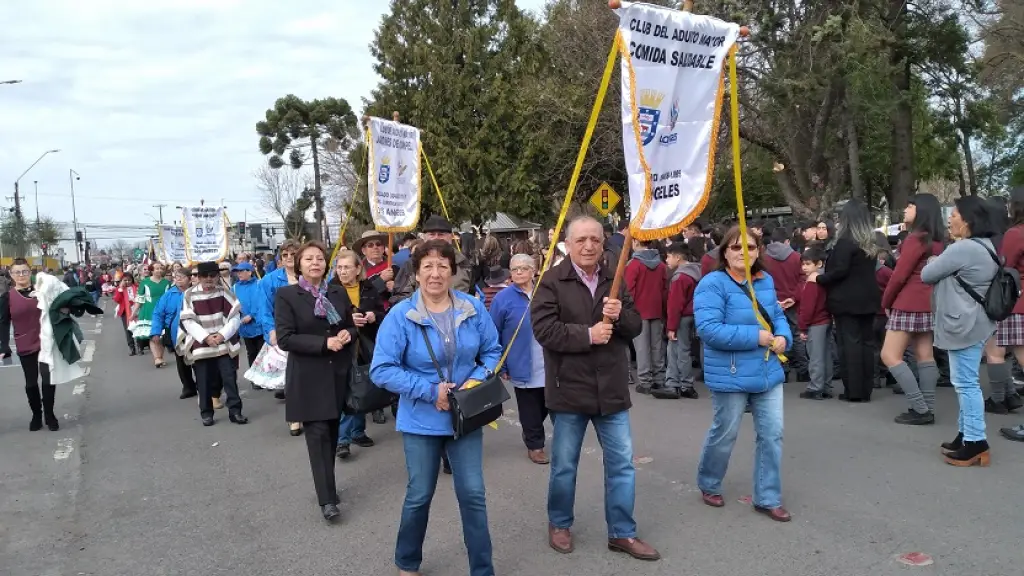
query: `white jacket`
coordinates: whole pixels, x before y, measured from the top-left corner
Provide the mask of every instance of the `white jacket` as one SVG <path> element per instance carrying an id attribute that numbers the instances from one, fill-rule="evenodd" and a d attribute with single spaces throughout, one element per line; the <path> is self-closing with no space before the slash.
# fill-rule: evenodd
<path id="1" fill-rule="evenodd" d="M 68 364 L 59 350 L 53 332 L 53 328 L 49 315 L 50 306 L 59 295 L 69 289 L 62 281 L 53 276 L 43 273 L 37 273 L 34 294 L 38 302 L 38 306 L 41 311 L 40 332 L 40 343 L 39 362 L 48 364 L 50 375 L 50 383 L 55 385 L 69 382 L 85 376 L 85 372 L 79 363 Z"/>

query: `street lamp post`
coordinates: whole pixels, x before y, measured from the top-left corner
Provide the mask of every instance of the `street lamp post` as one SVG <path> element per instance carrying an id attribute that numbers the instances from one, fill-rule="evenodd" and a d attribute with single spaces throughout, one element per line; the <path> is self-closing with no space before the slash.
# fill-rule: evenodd
<path id="1" fill-rule="evenodd" d="M 46 151 L 42 154 L 15 180 L 14 185 L 15 217 L 19 227 L 23 226 L 23 218 L 20 203 L 20 195 L 19 184 L 20 180 L 46 156 L 49 154 L 60 152 L 59 148 Z M 23 246 L 18 246 L 19 251 L 23 251 Z"/>
<path id="2" fill-rule="evenodd" d="M 40 218 L 38 196 L 38 180 L 34 180 L 35 209 L 36 207 L 36 226 L 38 227 L 40 222 Z"/>
<path id="3" fill-rule="evenodd" d="M 74 184 L 75 180 L 80 180 L 80 176 L 74 169 L 69 169 L 69 179 L 73 213 L 73 224 L 75 241 L 74 242 L 76 249 L 76 261 L 81 262 L 81 255 L 78 240 L 78 233 L 77 214 L 75 204 Z"/>

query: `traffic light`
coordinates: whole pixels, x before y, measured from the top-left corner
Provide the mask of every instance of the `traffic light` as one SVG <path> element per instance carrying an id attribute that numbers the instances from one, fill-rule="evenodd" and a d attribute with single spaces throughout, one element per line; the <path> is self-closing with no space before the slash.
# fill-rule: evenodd
<path id="1" fill-rule="evenodd" d="M 75 234 L 75 241 L 79 244 L 83 242 L 83 235 L 82 231 L 76 231 Z"/>
<path id="2" fill-rule="evenodd" d="M 241 236 L 244 236 L 246 231 L 246 223 L 244 222 L 238 222 L 237 225 L 238 234 Z"/>
<path id="3" fill-rule="evenodd" d="M 91 248 L 91 243 L 90 241 L 86 241 L 85 244 L 86 250 L 90 250 Z"/>
<path id="4" fill-rule="evenodd" d="M 42 245 L 41 243 L 41 248 L 44 255 L 44 256 L 47 255 L 48 245 L 49 244 L 44 243 Z"/>

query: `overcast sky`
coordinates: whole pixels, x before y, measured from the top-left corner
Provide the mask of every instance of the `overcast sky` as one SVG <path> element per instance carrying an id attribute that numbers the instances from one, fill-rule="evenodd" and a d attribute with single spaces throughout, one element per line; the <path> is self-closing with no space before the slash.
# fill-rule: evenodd
<path id="1" fill-rule="evenodd" d="M 40 211 L 60 221 L 72 221 L 69 168 L 82 175 L 75 185 L 78 221 L 87 224 L 148 224 L 159 214 L 154 204 L 164 203 L 164 221 L 176 220 L 175 205 L 224 201 L 232 220 L 260 221 L 270 215 L 261 209 L 251 173 L 266 161 L 258 150 L 254 125 L 277 98 L 291 92 L 305 99 L 335 96 L 346 98 L 359 113 L 362 99 L 377 83 L 368 46 L 389 3 L 382 0 L 88 0 L 35 0 L 31 2 L 3 2 L 0 13 L 4 33 L 0 34 L 0 80 L 23 80 L 19 85 L 0 85 L 0 206 L 13 207 L 13 181 L 47 149 L 62 150 L 45 158 L 20 181 L 25 217 L 34 217 L 36 208 L 34 181 L 38 181 Z M 517 0 L 521 7 L 538 11 L 545 0 Z"/>

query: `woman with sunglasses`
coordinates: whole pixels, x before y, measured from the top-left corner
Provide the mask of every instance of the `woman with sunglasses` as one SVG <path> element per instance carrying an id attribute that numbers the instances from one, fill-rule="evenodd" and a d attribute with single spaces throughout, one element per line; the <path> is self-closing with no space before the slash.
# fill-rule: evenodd
<path id="1" fill-rule="evenodd" d="M 259 291 L 262 301 L 257 313 L 260 326 L 263 332 L 265 344 L 272 346 L 277 346 L 277 338 L 274 315 L 275 297 L 276 293 L 281 287 L 298 284 L 298 278 L 295 267 L 295 258 L 300 244 L 294 240 L 286 240 L 280 248 L 280 264 L 278 268 L 264 276 L 259 282 Z M 289 422 L 289 428 L 291 436 L 298 436 L 302 434 L 302 425 L 298 422 Z M 275 398 L 285 400 L 284 378 L 279 379 L 281 388 L 275 390 Z"/>
<path id="2" fill-rule="evenodd" d="M 738 227 L 733 227 L 724 235 L 716 270 L 701 279 L 694 293 L 694 313 L 697 332 L 703 345 L 705 383 L 712 393 L 713 421 L 705 439 L 698 471 L 698 483 L 704 503 L 713 507 L 725 506 L 722 484 L 745 410 L 750 406 L 755 431 L 754 482 L 752 502 L 755 510 L 778 522 L 789 522 L 792 515 L 782 506 L 781 479 L 783 432 L 783 384 L 785 376 L 779 357 L 792 345 L 792 335 L 784 312 L 780 306 L 771 275 L 765 274 L 757 239 L 749 233 L 744 238 Z M 748 264 L 744 258 L 744 242 L 749 256 L 749 270 L 752 286 L 747 282 Z M 758 315 L 767 323 L 768 330 L 759 322 Z"/>

